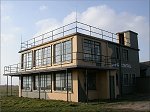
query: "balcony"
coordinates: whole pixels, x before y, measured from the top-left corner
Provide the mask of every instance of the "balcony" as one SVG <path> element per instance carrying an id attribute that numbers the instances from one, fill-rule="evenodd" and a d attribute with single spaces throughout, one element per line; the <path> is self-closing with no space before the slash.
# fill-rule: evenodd
<path id="1" fill-rule="evenodd" d="M 117 59 L 115 58 L 110 57 L 108 56 L 100 55 L 101 59 L 100 62 L 94 62 L 90 61 L 93 63 L 97 63 L 96 64 L 95 66 L 79 65 L 73 65 L 73 64 L 70 66 L 63 66 L 63 65 L 62 61 L 59 65 L 61 66 L 58 67 L 52 64 L 53 65 L 37 66 L 33 66 L 32 62 L 31 61 L 31 65 L 25 66 L 24 67 L 21 65 L 24 65 L 22 64 L 27 65 L 27 63 L 24 63 L 20 64 L 20 63 L 7 66 L 4 67 L 4 75 L 10 75 L 14 76 L 12 75 L 17 76 L 23 74 L 29 74 L 33 73 L 48 72 L 61 70 L 65 70 L 71 68 L 90 68 L 94 69 L 92 68 L 97 69 L 115 69 L 117 68 L 112 66 L 117 63 Z M 88 63 L 88 61 L 84 61 L 84 59 L 72 59 L 71 61 L 75 60 L 77 61 L 81 61 L 81 60 Z"/>

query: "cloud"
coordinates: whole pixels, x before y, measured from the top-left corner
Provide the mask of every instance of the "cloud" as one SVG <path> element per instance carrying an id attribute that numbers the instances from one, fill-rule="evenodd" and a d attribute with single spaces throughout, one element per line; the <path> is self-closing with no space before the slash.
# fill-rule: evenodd
<path id="1" fill-rule="evenodd" d="M 140 52 L 140 56 L 141 60 L 148 60 L 148 51 L 149 45 L 148 41 L 149 31 L 149 23 L 147 19 L 143 16 L 134 14 L 127 12 L 123 12 L 119 13 L 117 12 L 113 9 L 106 5 L 99 5 L 101 6 L 96 6 L 90 7 L 81 13 L 77 12 L 77 17 L 78 21 L 91 25 L 116 33 L 121 31 L 132 30 L 138 33 L 139 41 L 139 46 L 141 50 Z M 58 26 L 60 26 L 75 21 L 76 17 L 76 12 L 74 11 L 69 14 L 61 21 L 57 21 L 57 20 L 53 18 L 49 18 L 41 20 L 39 20 L 36 24 L 38 32 L 37 34 L 38 34 L 49 31 L 52 29 L 54 29 Z M 146 54 L 144 57 L 143 54 Z M 145 45 L 145 47 L 142 46 Z"/>
<path id="2" fill-rule="evenodd" d="M 0 83 L 5 84 L 6 82 L 6 78 L 7 77 L 3 76 L 3 72 L 4 66 L 17 63 L 19 62 L 19 54 L 16 53 L 18 52 L 20 45 L 20 35 L 22 31 L 22 28 L 18 26 L 15 24 L 13 19 L 11 15 L 11 11 L 13 11 L 13 5 L 9 4 L 5 2 L 6 3 L 1 4 L 1 35 L 0 33 L 1 42 L 0 47 L 1 45 L 1 72 L 0 70 L 1 74 L 1 77 L 0 77 L 2 80 L 1 79 Z M 18 84 L 18 80 L 15 80 L 15 84 Z"/>
<path id="3" fill-rule="evenodd" d="M 48 7 L 45 5 L 41 5 L 43 6 L 40 6 L 39 10 L 42 11 L 47 10 Z"/>
<path id="4" fill-rule="evenodd" d="M 11 11 L 13 8 L 14 7 L 10 4 L 6 2 L 2 1 L 1 4 L 1 8 L 0 6 L 2 14 L 4 11 L 5 13 Z"/>
<path id="5" fill-rule="evenodd" d="M 49 18 L 51 19 L 44 19 L 39 21 L 35 23 L 38 30 L 38 32 L 33 36 L 37 36 L 46 32 L 48 32 L 57 28 L 62 25 L 60 22 L 55 19 Z"/>

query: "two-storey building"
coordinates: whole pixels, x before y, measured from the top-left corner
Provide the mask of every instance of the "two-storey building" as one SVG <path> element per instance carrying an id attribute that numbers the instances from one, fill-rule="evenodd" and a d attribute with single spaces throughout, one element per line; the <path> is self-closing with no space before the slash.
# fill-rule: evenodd
<path id="1" fill-rule="evenodd" d="M 46 33 L 27 41 L 21 43 L 21 49 L 19 52 L 21 55 L 21 63 L 15 65 L 5 66 L 4 71 L 4 75 L 9 76 L 15 76 L 19 77 L 19 96 L 26 97 L 36 98 L 51 99 L 69 101 L 77 102 L 84 101 L 99 99 L 112 99 L 117 98 L 118 95 L 126 94 L 134 91 L 136 82 L 135 78 L 139 76 L 139 53 L 138 44 L 137 33 L 130 31 L 120 32 L 116 34 L 82 23 L 77 21 L 64 26 Z"/>

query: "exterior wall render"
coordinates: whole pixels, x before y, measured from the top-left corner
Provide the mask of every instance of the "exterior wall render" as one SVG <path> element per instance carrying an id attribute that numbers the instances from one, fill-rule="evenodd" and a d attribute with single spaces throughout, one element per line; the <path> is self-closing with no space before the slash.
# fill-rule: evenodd
<path id="1" fill-rule="evenodd" d="M 77 48 L 78 53 L 77 54 L 78 58 L 77 56 L 78 61 L 77 59 L 77 64 L 81 66 L 85 66 L 85 64 L 87 68 L 87 66 L 91 67 L 95 67 L 97 66 L 95 62 L 89 61 L 84 61 L 83 52 L 84 54 L 83 49 L 83 45 L 84 39 L 92 40 L 92 41 L 100 43 L 100 49 L 101 53 L 100 51 L 101 55 L 100 53 L 101 57 L 101 61 L 102 59 L 101 66 L 102 68 L 105 67 L 105 62 L 103 61 L 107 59 L 105 59 L 106 57 L 104 56 L 111 57 L 112 53 L 113 53 L 112 49 L 108 47 L 108 42 L 97 39 L 91 37 L 91 38 L 84 36 L 82 36 L 78 35 L 77 38 L 78 47 Z M 111 62 L 111 60 L 109 59 L 106 61 Z M 111 65 L 107 65 L 110 67 L 111 67 Z"/>
<path id="2" fill-rule="evenodd" d="M 73 66 L 77 65 L 77 36 L 70 36 L 72 37 L 67 37 L 63 39 L 61 39 L 55 42 L 56 41 L 52 42 L 51 42 L 47 44 L 42 46 L 36 47 L 32 49 L 21 53 L 21 55 L 30 51 L 32 51 L 32 54 L 35 50 L 50 46 L 51 44 L 52 46 L 52 63 L 48 65 L 44 66 L 37 67 L 39 66 L 35 67 L 31 67 L 33 68 L 28 70 L 28 71 L 37 70 L 44 70 L 45 68 L 48 69 L 53 69 L 67 67 Z M 65 41 L 68 40 L 72 40 L 72 61 L 68 62 L 70 61 L 66 62 L 65 62 L 58 64 L 57 64 L 53 62 L 54 60 L 54 50 L 53 48 L 55 44 L 60 43 L 64 41 Z M 35 59 L 34 55 L 33 54 L 33 59 Z M 24 69 L 21 70 L 24 71 Z M 22 59 L 21 60 L 22 62 Z"/>
<path id="3" fill-rule="evenodd" d="M 46 91 L 40 90 L 40 96 L 39 95 L 39 91 L 31 89 L 33 90 L 29 91 L 25 91 L 20 89 L 19 91 L 22 91 L 22 96 L 25 97 L 36 98 L 45 99 L 60 100 L 67 101 L 67 91 L 62 91 L 54 90 L 54 86 L 53 85 L 54 85 L 54 81 L 52 80 L 52 92 L 50 91 Z M 70 91 L 69 90 L 68 97 L 68 101 L 77 102 L 78 102 L 78 74 L 76 70 L 75 70 L 73 71 L 72 72 L 72 88 L 73 88 L 72 92 Z M 33 86 L 32 87 L 33 89 Z"/>
<path id="4" fill-rule="evenodd" d="M 109 79 L 109 75 L 114 76 L 114 80 L 115 84 L 114 88 L 115 90 L 115 99 L 119 93 L 118 94 L 116 83 L 116 71 L 114 70 L 110 70 L 110 75 L 108 70 L 106 70 L 104 71 L 97 71 L 96 74 L 96 89 L 94 90 L 88 90 L 88 98 L 89 100 L 102 99 L 109 99 L 110 97 L 110 92 Z M 86 100 L 86 96 L 85 83 L 86 83 L 85 80 L 85 70 L 81 69 L 83 70 L 79 70 L 79 81 L 77 82 L 80 82 L 79 87 L 79 101 L 84 101 Z M 93 75 L 95 74 L 91 74 L 89 75 Z M 84 91 L 81 91 L 82 90 Z"/>

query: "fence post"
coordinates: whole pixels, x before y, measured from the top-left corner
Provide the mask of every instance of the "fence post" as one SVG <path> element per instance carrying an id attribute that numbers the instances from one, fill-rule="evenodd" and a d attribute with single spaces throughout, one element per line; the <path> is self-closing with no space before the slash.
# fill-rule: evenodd
<path id="1" fill-rule="evenodd" d="M 113 32 L 112 34 L 112 43 L 113 41 Z"/>
<path id="2" fill-rule="evenodd" d="M 35 45 L 35 37 L 34 39 L 34 47 Z"/>
<path id="3" fill-rule="evenodd" d="M 63 27 L 63 38 L 64 36 L 64 25 Z"/>
<path id="4" fill-rule="evenodd" d="M 91 35 L 91 26 L 89 26 L 90 28 L 90 37 Z"/>
<path id="5" fill-rule="evenodd" d="M 103 31 L 101 29 L 102 35 L 102 40 L 103 38 Z"/>
<path id="6" fill-rule="evenodd" d="M 75 26 L 76 30 L 76 34 L 77 32 L 77 20 L 76 23 L 76 28 Z"/>
<path id="7" fill-rule="evenodd" d="M 51 31 L 52 33 L 52 41 L 53 39 L 53 31 Z"/>

